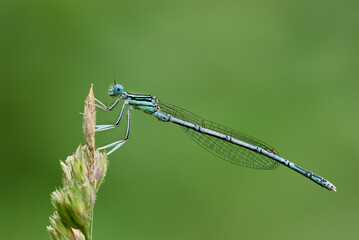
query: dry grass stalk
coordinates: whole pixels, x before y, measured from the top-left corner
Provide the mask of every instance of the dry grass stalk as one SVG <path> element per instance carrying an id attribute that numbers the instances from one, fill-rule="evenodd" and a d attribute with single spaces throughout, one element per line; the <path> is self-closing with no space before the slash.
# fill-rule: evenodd
<path id="1" fill-rule="evenodd" d="M 88 165 L 89 165 L 88 170 L 88 176 L 91 183 L 93 183 L 94 179 L 94 168 L 95 146 L 95 129 L 96 115 L 96 111 L 94 101 L 93 85 L 91 85 L 90 91 L 85 101 L 84 115 L 83 120 L 83 129 L 84 137 L 86 144 L 87 148 L 87 152 L 89 160 Z"/>
<path id="2" fill-rule="evenodd" d="M 63 187 L 51 193 L 52 203 L 55 208 L 55 212 L 50 218 L 51 226 L 48 226 L 47 229 L 52 239 L 61 240 L 92 240 L 92 234 L 93 212 L 95 200 L 95 195 L 104 179 L 107 169 L 107 159 L 106 154 L 95 150 L 95 122 L 96 118 L 94 100 L 93 88 L 92 85 L 89 94 L 85 102 L 85 106 L 83 122 L 83 129 L 86 145 L 78 147 L 75 153 L 67 158 L 64 162 L 60 162 L 63 172 Z"/>

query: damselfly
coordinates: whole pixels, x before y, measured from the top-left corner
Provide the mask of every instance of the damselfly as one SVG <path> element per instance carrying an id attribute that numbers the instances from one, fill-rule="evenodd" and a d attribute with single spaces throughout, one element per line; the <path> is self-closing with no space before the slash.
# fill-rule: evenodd
<path id="1" fill-rule="evenodd" d="M 125 92 L 122 86 L 116 83 L 109 91 L 109 96 L 117 98 L 113 105 L 108 107 L 96 98 L 97 105 L 95 106 L 107 111 L 112 111 L 123 98 L 124 102 L 120 115 L 115 124 L 111 125 L 96 125 L 96 131 L 103 131 L 118 127 L 123 117 L 126 105 L 128 105 L 127 116 L 128 118 L 126 135 L 124 139 L 99 148 L 100 149 L 113 148 L 106 154 L 109 155 L 120 147 L 129 139 L 130 127 L 130 110 L 137 109 L 154 116 L 164 122 L 171 122 L 181 126 L 184 131 L 196 142 L 205 149 L 221 158 L 237 165 L 258 169 L 273 169 L 277 167 L 281 164 L 305 176 L 321 186 L 331 190 L 336 191 L 336 187 L 331 183 L 323 178 L 309 171 L 304 169 L 285 159 L 280 157 L 277 151 L 269 145 L 261 141 L 227 127 L 221 125 L 204 119 L 181 108 L 159 101 L 153 95 L 136 94 Z"/>

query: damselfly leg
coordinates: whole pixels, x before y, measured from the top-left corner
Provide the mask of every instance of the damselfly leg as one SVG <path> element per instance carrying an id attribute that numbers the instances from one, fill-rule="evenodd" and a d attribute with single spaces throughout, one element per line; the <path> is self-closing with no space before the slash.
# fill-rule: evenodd
<path id="1" fill-rule="evenodd" d="M 106 154 L 108 155 L 115 151 L 116 150 L 120 147 L 129 139 L 130 127 L 130 107 L 127 111 L 127 115 L 128 119 L 126 135 L 124 139 L 119 141 L 114 142 L 99 148 L 98 149 L 100 150 L 109 148 L 114 147 Z M 123 114 L 122 112 L 121 115 L 121 119 Z M 120 121 L 122 120 L 120 119 L 119 119 Z M 123 110 L 121 111 L 123 112 Z M 125 107 L 125 104 L 124 105 Z M 123 108 L 124 110 L 124 107 Z"/>
<path id="2" fill-rule="evenodd" d="M 111 125 L 98 125 L 94 126 L 96 127 L 95 131 L 103 131 L 118 127 L 122 119 L 124 111 L 125 108 L 128 103 L 129 102 L 125 101 L 122 107 L 122 109 L 119 117 L 115 124 Z M 109 108 L 107 109 L 112 109 L 108 111 L 111 111 L 113 108 L 114 105 L 115 107 L 117 103 L 115 102 L 116 103 Z M 105 104 L 104 106 L 106 107 Z M 101 109 L 103 109 L 102 107 Z"/>
<path id="3" fill-rule="evenodd" d="M 95 98 L 95 101 L 100 104 L 98 105 L 99 104 L 95 104 L 95 106 L 102 109 L 106 111 L 112 111 L 121 99 L 121 96 L 120 98 L 116 100 L 114 104 L 112 106 L 108 107 L 103 103 L 99 100 Z"/>

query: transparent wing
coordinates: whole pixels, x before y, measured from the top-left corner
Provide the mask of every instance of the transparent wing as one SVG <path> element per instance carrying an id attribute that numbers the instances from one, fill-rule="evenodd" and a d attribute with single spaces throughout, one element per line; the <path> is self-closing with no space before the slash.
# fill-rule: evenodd
<path id="1" fill-rule="evenodd" d="M 273 169 L 279 166 L 279 163 L 269 158 L 245 148 L 228 142 L 196 131 L 185 127 L 181 128 L 196 142 L 205 149 L 213 154 L 234 164 L 246 167 L 258 169 Z M 278 155 L 276 150 L 268 144 L 232 129 L 210 121 L 204 119 L 196 115 L 181 108 L 162 102 L 158 102 L 161 111 L 175 117 L 200 126 L 229 136 L 250 144 L 259 147 L 272 153 Z"/>

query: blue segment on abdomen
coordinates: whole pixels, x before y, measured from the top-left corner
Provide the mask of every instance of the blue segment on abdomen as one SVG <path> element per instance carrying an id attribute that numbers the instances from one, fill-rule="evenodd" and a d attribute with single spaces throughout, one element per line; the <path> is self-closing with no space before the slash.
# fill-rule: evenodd
<path id="1" fill-rule="evenodd" d="M 171 116 L 167 114 L 157 111 L 151 114 L 159 119 L 159 120 L 168 122 L 169 121 L 170 121 Z"/>

